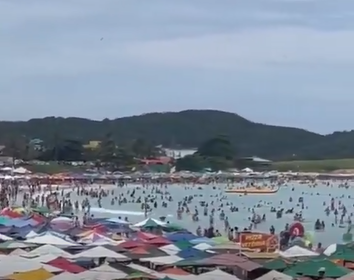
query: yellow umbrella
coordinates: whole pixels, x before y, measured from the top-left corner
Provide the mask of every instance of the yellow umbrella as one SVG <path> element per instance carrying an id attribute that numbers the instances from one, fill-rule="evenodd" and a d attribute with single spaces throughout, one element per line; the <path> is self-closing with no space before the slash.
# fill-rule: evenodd
<path id="1" fill-rule="evenodd" d="M 39 269 L 26 272 L 16 273 L 9 275 L 5 277 L 6 279 L 19 280 L 46 280 L 51 278 L 55 275 L 42 268 Z"/>

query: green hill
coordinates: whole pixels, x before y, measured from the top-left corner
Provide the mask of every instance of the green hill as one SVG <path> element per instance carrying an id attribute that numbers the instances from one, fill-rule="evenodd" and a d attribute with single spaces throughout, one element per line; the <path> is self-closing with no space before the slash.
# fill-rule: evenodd
<path id="1" fill-rule="evenodd" d="M 97 121 L 80 118 L 61 118 L 49 117 L 21 122 L 0 122 L 0 142 L 5 142 L 11 137 L 20 137 L 24 135 L 28 138 L 39 138 L 50 144 L 57 134 L 64 138 L 75 138 L 84 141 L 99 140 L 109 131 L 118 143 L 126 143 L 138 138 L 143 138 L 152 143 L 159 145 L 186 148 L 196 147 L 204 141 L 217 135 L 227 135 L 237 148 L 239 155 L 244 156 L 256 155 L 262 157 L 273 159 L 310 159 L 333 158 L 343 158 L 354 157 L 354 132 L 335 133 L 325 136 L 301 129 L 268 125 L 252 122 L 236 114 L 213 110 L 188 110 L 179 112 L 153 113 L 110 120 Z"/>

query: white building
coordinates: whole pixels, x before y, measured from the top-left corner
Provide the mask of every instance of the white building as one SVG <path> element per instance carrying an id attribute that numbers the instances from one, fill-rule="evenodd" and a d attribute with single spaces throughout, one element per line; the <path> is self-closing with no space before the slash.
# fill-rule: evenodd
<path id="1" fill-rule="evenodd" d="M 166 154 L 166 156 L 171 157 L 175 159 L 178 159 L 183 157 L 187 155 L 191 155 L 195 153 L 198 150 L 196 149 L 175 149 L 163 148 Z"/>

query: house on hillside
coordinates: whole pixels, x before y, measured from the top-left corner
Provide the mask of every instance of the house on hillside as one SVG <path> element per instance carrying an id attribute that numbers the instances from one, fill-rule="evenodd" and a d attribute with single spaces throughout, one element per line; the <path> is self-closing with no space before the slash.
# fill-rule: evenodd
<path id="1" fill-rule="evenodd" d="M 91 141 L 89 141 L 88 144 L 84 144 L 83 146 L 85 149 L 89 149 L 93 150 L 98 149 L 101 143 L 101 141 L 93 140 Z"/>
<path id="2" fill-rule="evenodd" d="M 34 150 L 38 151 L 42 151 L 44 148 L 44 141 L 38 138 L 34 138 L 29 141 L 29 145 L 31 148 L 32 146 Z"/>
<path id="3" fill-rule="evenodd" d="M 272 164 L 272 161 L 255 156 L 251 156 L 253 157 L 243 157 L 239 158 L 236 160 L 236 164 L 238 168 L 248 168 L 246 167 L 256 170 L 265 170 L 270 168 Z"/>
<path id="4" fill-rule="evenodd" d="M 157 173 L 161 172 L 168 173 L 171 168 L 171 163 L 174 161 L 173 158 L 165 156 L 160 156 L 162 157 L 159 157 L 151 159 L 139 159 L 141 169 L 145 170 L 145 172 L 152 172 Z"/>
<path id="5" fill-rule="evenodd" d="M 166 156 L 176 159 L 182 158 L 188 155 L 190 155 L 194 154 L 197 150 L 198 149 L 175 149 L 163 148 L 161 149 L 165 152 Z"/>

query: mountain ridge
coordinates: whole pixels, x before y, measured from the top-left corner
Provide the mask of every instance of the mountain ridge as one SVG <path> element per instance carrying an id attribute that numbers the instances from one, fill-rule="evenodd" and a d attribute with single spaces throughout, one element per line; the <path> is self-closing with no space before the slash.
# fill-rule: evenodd
<path id="1" fill-rule="evenodd" d="M 218 110 L 194 110 L 190 109 L 177 112 L 156 112 L 113 119 L 93 120 L 76 117 L 54 117 L 36 118 L 25 121 L 0 121 L 0 141 L 4 142 L 11 137 L 20 137 L 24 135 L 29 138 L 39 138 L 48 142 L 53 141 L 54 134 L 64 138 L 74 138 L 86 142 L 92 140 L 100 140 L 105 134 L 110 133 L 118 143 L 126 143 L 138 138 L 144 138 L 151 143 L 168 147 L 176 146 L 185 148 L 196 147 L 206 140 L 221 134 L 227 135 L 237 148 L 239 155 L 244 156 L 256 155 L 272 159 L 312 159 L 346 157 L 354 157 L 354 147 L 350 146 L 354 139 L 354 132 L 335 132 L 325 135 L 320 134 L 299 128 L 270 125 L 251 121 L 237 114 Z"/>

